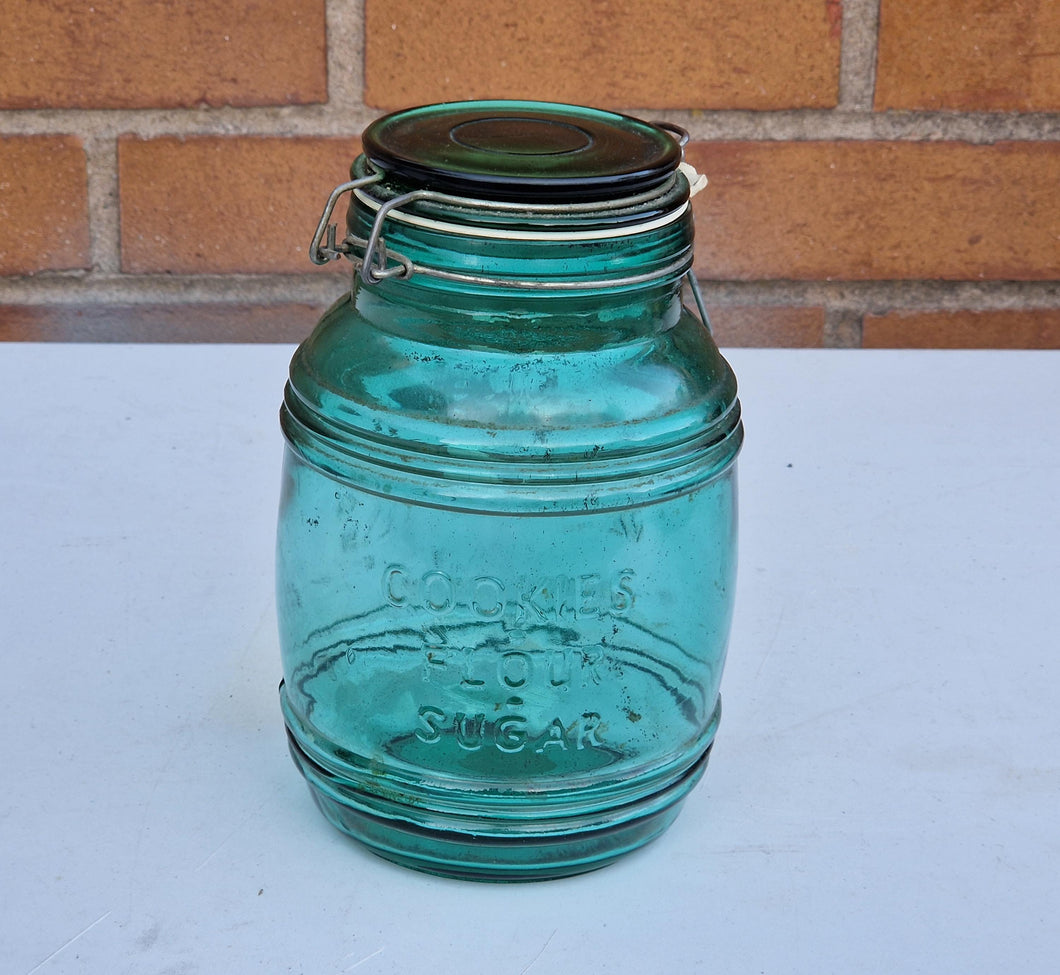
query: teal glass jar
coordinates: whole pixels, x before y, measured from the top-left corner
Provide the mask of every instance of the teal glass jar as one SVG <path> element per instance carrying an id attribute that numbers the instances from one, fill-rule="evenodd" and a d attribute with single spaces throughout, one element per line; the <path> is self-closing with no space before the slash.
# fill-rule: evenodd
<path id="1" fill-rule="evenodd" d="M 600 867 L 662 833 L 704 770 L 720 716 L 719 688 L 732 612 L 736 551 L 735 459 L 743 436 L 735 380 L 703 322 L 681 304 L 681 285 L 692 264 L 691 170 L 682 163 L 678 132 L 617 114 L 549 103 L 495 101 L 429 105 L 381 118 L 367 129 L 349 181 L 333 192 L 310 249 L 314 261 L 347 256 L 355 267 L 351 291 L 331 308 L 294 356 L 280 416 L 286 445 L 278 534 L 277 587 L 283 670 L 281 701 L 292 754 L 326 818 L 385 858 L 432 873 L 484 881 L 551 878 Z M 339 241 L 330 213 L 344 193 L 351 193 L 346 235 Z"/>

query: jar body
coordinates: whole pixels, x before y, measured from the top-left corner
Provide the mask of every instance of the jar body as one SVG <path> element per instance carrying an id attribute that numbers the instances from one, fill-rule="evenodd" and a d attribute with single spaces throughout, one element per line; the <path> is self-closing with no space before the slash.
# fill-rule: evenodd
<path id="1" fill-rule="evenodd" d="M 703 326 L 680 306 L 674 285 L 647 300 L 583 303 L 592 313 L 496 314 L 493 306 L 440 315 L 363 289 L 334 308 L 295 357 L 283 416 L 287 444 L 278 538 L 278 601 L 284 672 L 282 702 L 293 754 L 325 816 L 383 856 L 423 870 L 471 879 L 535 879 L 591 870 L 659 835 L 702 773 L 720 717 L 719 688 L 732 610 L 736 547 L 735 455 L 742 435 L 733 378 Z M 513 322 L 523 342 L 502 338 Z"/>

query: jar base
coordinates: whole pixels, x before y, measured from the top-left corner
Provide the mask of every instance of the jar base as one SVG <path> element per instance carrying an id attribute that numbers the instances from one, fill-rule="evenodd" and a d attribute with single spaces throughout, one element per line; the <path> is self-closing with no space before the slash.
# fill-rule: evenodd
<path id="1" fill-rule="evenodd" d="M 488 833 L 476 831 L 474 817 L 465 817 L 461 828 L 454 828 L 451 818 L 444 829 L 429 823 L 430 812 L 392 803 L 391 815 L 380 814 L 378 797 L 372 797 L 370 810 L 349 787 L 336 788 L 335 777 L 312 760 L 289 732 L 288 739 L 292 757 L 307 781 L 314 801 L 329 822 L 383 858 L 419 871 L 455 879 L 491 882 L 520 882 L 561 878 L 599 869 L 660 836 L 674 821 L 684 799 L 705 772 L 712 744 L 679 777 L 659 791 L 614 810 L 606 810 L 590 824 L 583 820 L 508 820 L 502 831 L 492 824 Z"/>

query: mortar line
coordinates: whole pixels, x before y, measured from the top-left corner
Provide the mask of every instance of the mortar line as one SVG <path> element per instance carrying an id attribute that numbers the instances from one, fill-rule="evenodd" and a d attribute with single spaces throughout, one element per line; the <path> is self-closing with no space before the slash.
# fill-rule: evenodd
<path id="1" fill-rule="evenodd" d="M 90 253 L 90 263 L 95 271 L 105 273 L 116 273 L 120 271 L 120 245 L 117 156 L 117 144 L 115 139 L 109 135 L 86 134 L 83 138 L 86 158 Z"/>
<path id="2" fill-rule="evenodd" d="M 633 115 L 670 121 L 687 129 L 694 140 L 806 141 L 824 140 L 933 141 L 961 141 L 987 144 L 999 141 L 1060 141 L 1060 112 L 1018 113 L 978 113 L 887 111 L 877 112 L 861 109 L 759 111 L 741 110 L 710 111 L 685 109 L 659 110 L 634 106 L 623 110 Z M 147 138 L 163 136 L 296 137 L 356 137 L 380 112 L 359 104 L 344 107 L 337 101 L 329 106 L 235 109 L 50 110 L 0 111 L 0 135 L 91 133 L 112 138 L 128 133 Z M 339 93 L 343 101 L 350 95 Z"/>
<path id="3" fill-rule="evenodd" d="M 1060 308 L 1060 281 L 957 281 L 929 279 L 902 281 L 794 281 L 790 280 L 718 281 L 700 280 L 700 286 L 706 302 L 720 307 L 728 305 L 823 307 L 839 312 L 855 312 L 862 314 L 895 310 L 927 309 L 944 311 L 973 310 L 992 311 L 1010 309 L 1043 310 Z"/>
<path id="4" fill-rule="evenodd" d="M 328 305 L 343 294 L 350 282 L 345 274 L 130 275 L 72 272 L 54 272 L 22 278 L 0 278 L 0 304 L 109 304 L 126 305 L 255 304 L 268 305 L 301 304 Z M 775 280 L 723 281 L 700 280 L 706 304 L 716 307 L 822 307 L 841 313 L 861 314 L 894 310 L 1060 310 L 1060 281 L 1017 282 L 943 281 L 938 280 L 841 282 Z M 836 317 L 833 324 L 837 332 L 849 327 Z"/>
<path id="5" fill-rule="evenodd" d="M 349 288 L 349 278 L 343 274 L 179 275 L 150 275 L 111 273 L 52 272 L 23 277 L 0 277 L 0 305 L 50 304 L 181 305 L 188 304 L 330 304 Z"/>
<path id="6" fill-rule="evenodd" d="M 847 110 L 859 110 L 871 112 L 873 107 L 878 45 L 878 33 L 880 0 L 842 0 L 842 38 L 839 85 L 839 108 Z"/>
<path id="7" fill-rule="evenodd" d="M 864 311 L 833 306 L 826 308 L 822 346 L 826 348 L 861 348 L 862 342 Z"/>
<path id="8" fill-rule="evenodd" d="M 363 72 L 361 68 L 364 59 L 363 14 L 363 3 L 352 3 L 348 0 L 326 0 L 328 102 L 325 110 L 327 118 L 334 119 L 360 114 L 363 110 Z"/>

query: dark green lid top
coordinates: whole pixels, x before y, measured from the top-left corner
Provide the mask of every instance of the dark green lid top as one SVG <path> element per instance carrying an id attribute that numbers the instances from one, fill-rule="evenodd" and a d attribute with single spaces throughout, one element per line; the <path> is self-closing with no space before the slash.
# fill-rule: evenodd
<path id="1" fill-rule="evenodd" d="M 618 199 L 652 189 L 666 181 L 681 161 L 681 149 L 675 138 L 662 128 L 620 114 L 569 105 L 522 101 L 474 101 L 436 104 L 397 112 L 374 121 L 362 134 L 363 153 L 372 165 L 403 182 L 455 195 L 498 200 L 544 203 L 564 203 Z"/>

